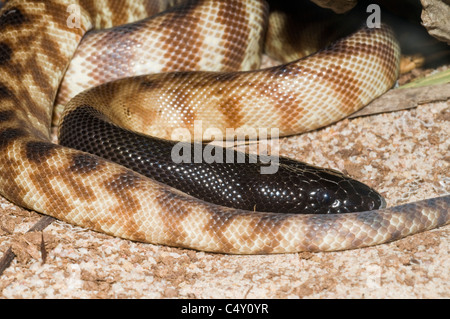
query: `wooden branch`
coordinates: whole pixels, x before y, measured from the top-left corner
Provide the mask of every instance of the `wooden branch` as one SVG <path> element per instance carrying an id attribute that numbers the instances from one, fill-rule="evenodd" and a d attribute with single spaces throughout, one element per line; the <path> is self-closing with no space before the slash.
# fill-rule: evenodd
<path id="1" fill-rule="evenodd" d="M 430 86 L 426 86 L 410 88 L 401 88 L 393 89 L 375 100 L 359 111 L 349 116 L 349 118 L 352 118 L 369 115 L 396 111 L 414 108 L 422 104 L 439 101 L 445 101 L 450 99 L 450 83 L 441 84 Z"/>

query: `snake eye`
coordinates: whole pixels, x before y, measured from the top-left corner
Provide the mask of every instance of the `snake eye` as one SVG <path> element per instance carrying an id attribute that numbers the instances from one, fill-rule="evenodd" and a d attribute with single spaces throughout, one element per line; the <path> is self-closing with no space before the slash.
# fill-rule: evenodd
<path id="1" fill-rule="evenodd" d="M 326 205 L 327 206 L 332 203 L 332 197 L 330 193 L 330 192 L 325 189 L 318 189 L 316 193 L 316 197 L 319 203 L 324 206 Z"/>

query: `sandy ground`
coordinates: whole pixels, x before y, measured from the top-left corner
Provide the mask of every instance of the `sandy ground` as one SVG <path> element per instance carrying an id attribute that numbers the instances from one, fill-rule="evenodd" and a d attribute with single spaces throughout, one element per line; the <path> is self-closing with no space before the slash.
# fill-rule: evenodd
<path id="1" fill-rule="evenodd" d="M 199 252 L 132 242 L 115 238 L 56 221 L 41 233 L 22 235 L 41 217 L 36 213 L 25 211 L 0 198 L 0 256 L 13 244 L 19 256 L 0 279 L 0 298 L 450 298 L 450 225 L 388 244 L 350 251 L 327 253 L 304 253 L 268 256 L 234 256 Z M 279 149 L 281 155 L 340 170 L 374 187 L 386 197 L 389 206 L 450 193 L 450 101 L 422 105 L 416 109 L 347 120 L 317 131 L 280 140 Z M 40 253 L 42 237 L 45 243 L 45 263 Z"/>

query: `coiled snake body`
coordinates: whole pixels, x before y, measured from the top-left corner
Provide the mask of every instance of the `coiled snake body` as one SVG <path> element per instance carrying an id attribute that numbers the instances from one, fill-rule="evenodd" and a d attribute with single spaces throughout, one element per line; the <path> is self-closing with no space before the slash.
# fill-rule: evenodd
<path id="1" fill-rule="evenodd" d="M 149 10 L 144 1 L 74 1 L 58 0 L 48 1 L 10 0 L 0 13 L 0 193 L 14 203 L 74 224 L 132 240 L 217 252 L 248 254 L 350 249 L 382 243 L 449 223 L 450 195 L 395 207 L 372 210 L 383 203 L 370 203 L 367 211 L 341 214 L 280 214 L 268 212 L 255 212 L 212 204 L 193 197 L 102 158 L 49 142 L 53 102 L 65 71 L 83 35 L 93 27 L 104 27 L 143 17 Z M 392 86 L 397 74 L 398 50 L 389 28 L 376 29 L 364 28 L 331 47 L 303 60 L 258 72 L 224 73 L 167 73 L 122 80 L 106 84 L 79 95 L 69 103 L 66 119 L 81 109 L 106 112 L 99 118 L 130 119 L 119 124 L 134 127 L 136 115 L 128 106 L 142 102 L 153 109 L 152 122 L 147 122 L 147 133 L 167 139 L 175 127 L 191 128 L 194 119 L 201 119 L 206 127 L 230 128 L 230 113 L 236 121 L 231 127 L 278 127 L 282 135 L 299 133 L 331 123 L 353 112 Z M 264 13 L 263 1 L 198 1 L 207 4 L 217 3 L 217 9 L 210 11 L 225 17 L 243 11 Z M 205 13 L 188 6 L 188 10 L 176 10 L 165 16 L 161 15 L 157 29 L 164 25 L 170 27 L 179 19 L 192 14 L 191 22 L 198 24 Z M 79 9 L 79 26 L 69 26 L 67 8 L 75 4 Z M 232 22 L 232 27 L 222 34 L 232 42 L 240 40 L 232 37 L 242 26 Z M 194 53 L 167 47 L 165 51 L 187 56 L 187 60 L 198 60 Z M 116 33 L 123 38 L 134 29 L 140 29 L 142 24 L 128 25 Z M 183 43 L 190 39 L 201 38 L 201 34 L 187 34 L 191 36 L 179 39 Z M 106 107 L 118 103 L 114 109 L 124 114 L 118 115 Z M 300 165 L 286 160 L 286 166 Z M 296 167 L 301 174 L 306 170 Z M 169 106 L 169 112 L 160 108 Z M 246 22 L 255 23 L 253 17 Z M 80 118 L 72 116 L 80 124 Z"/>

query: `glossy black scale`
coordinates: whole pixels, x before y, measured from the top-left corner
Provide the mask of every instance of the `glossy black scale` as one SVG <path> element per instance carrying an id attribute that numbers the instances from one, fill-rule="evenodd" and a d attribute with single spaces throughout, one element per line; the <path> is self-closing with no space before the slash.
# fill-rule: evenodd
<path id="1" fill-rule="evenodd" d="M 174 163 L 171 156 L 173 147 L 177 142 L 169 141 L 137 134 L 123 129 L 111 123 L 90 106 L 81 106 L 66 115 L 60 129 L 59 140 L 62 145 L 90 153 L 120 164 L 137 172 L 173 187 L 200 199 L 219 205 L 254 211 L 284 213 L 309 214 L 342 213 L 377 209 L 385 206 L 385 201 L 378 193 L 366 185 L 333 170 L 320 168 L 287 158 L 280 157 L 278 171 L 274 174 L 261 174 L 261 166 L 267 166 L 257 156 L 257 163 L 249 163 L 249 156 L 245 154 L 245 163 L 194 163 L 194 147 L 192 146 L 191 163 Z M 232 152 L 235 157 L 243 154 L 227 148 L 214 148 L 223 152 Z M 207 145 L 201 144 L 202 149 Z"/>

